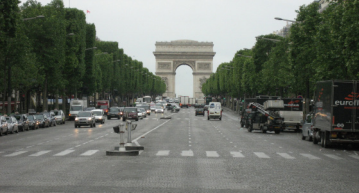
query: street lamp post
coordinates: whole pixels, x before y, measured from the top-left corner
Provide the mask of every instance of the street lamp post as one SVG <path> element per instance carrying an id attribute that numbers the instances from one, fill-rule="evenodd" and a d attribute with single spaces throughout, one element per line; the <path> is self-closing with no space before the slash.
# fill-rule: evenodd
<path id="1" fill-rule="evenodd" d="M 275 17 L 274 19 L 279 20 L 286 21 L 294 23 L 298 23 L 296 22 L 300 23 L 300 21 L 297 21 L 285 19 L 279 17 Z"/>
<path id="2" fill-rule="evenodd" d="M 38 16 L 30 18 L 23 18 L 22 20 L 24 21 L 36 19 L 43 18 L 44 18 L 46 17 L 42 15 L 38 15 Z"/>

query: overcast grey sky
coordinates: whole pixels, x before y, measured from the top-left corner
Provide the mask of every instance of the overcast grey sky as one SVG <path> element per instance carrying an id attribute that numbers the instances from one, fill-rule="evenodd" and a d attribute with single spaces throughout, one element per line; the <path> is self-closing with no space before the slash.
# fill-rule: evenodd
<path id="1" fill-rule="evenodd" d="M 245 48 L 250 48 L 255 44 L 255 36 L 269 34 L 274 31 L 282 29 L 286 22 L 274 20 L 274 17 L 281 17 L 287 19 L 296 19 L 296 11 L 300 6 L 310 4 L 314 0 L 64 0 L 65 7 L 77 8 L 85 12 L 90 11 L 86 16 L 87 23 L 94 23 L 96 27 L 97 35 L 102 41 L 115 41 L 119 43 L 119 47 L 124 49 L 125 53 L 133 58 L 143 62 L 144 66 L 148 68 L 151 72 L 155 73 L 155 58 L 153 54 L 156 41 L 168 41 L 184 39 L 214 43 L 214 52 L 216 52 L 213 69 L 215 70 L 219 64 L 231 61 L 236 51 Z M 193 97 L 193 81 L 191 68 L 187 66 L 180 66 L 176 72 L 176 94 Z M 44 5 L 48 4 L 52 0 L 36 0 Z"/>

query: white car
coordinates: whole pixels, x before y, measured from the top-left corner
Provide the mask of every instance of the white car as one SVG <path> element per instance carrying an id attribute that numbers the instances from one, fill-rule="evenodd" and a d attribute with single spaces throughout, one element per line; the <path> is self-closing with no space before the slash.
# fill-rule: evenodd
<path id="1" fill-rule="evenodd" d="M 138 107 L 137 109 L 137 114 L 139 119 L 143 119 L 143 113 Z"/>
<path id="2" fill-rule="evenodd" d="M 164 108 L 161 106 L 156 106 L 155 113 L 164 113 Z"/>
<path id="3" fill-rule="evenodd" d="M 95 122 L 99 122 L 103 124 L 105 123 L 106 116 L 105 115 L 103 110 L 101 109 L 96 109 L 92 110 L 92 111 L 95 117 Z"/>
<path id="4" fill-rule="evenodd" d="M 222 118 L 222 111 L 223 111 L 221 107 L 221 103 L 219 102 L 211 102 L 209 103 L 208 114 L 208 120 L 213 119 L 217 119 L 221 120 Z"/>
<path id="5" fill-rule="evenodd" d="M 62 110 L 58 110 L 56 109 L 49 112 L 52 113 L 53 113 L 56 121 L 56 124 L 65 124 L 65 115 Z"/>
<path id="6" fill-rule="evenodd" d="M 142 113 L 142 118 L 148 117 L 147 116 L 147 111 L 143 108 L 138 108 Z"/>

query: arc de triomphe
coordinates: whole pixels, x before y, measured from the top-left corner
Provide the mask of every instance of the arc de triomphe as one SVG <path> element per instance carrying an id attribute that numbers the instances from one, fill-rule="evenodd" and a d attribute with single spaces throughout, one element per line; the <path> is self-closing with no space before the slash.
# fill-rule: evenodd
<path id="1" fill-rule="evenodd" d="M 174 98 L 176 93 L 175 92 L 175 77 L 177 68 L 182 65 L 186 65 L 192 68 L 193 73 L 193 98 L 202 98 L 204 95 L 201 90 L 202 84 L 209 78 L 213 71 L 213 58 L 215 54 L 213 51 L 213 42 L 201 42 L 189 40 L 175 40 L 177 41 L 165 42 L 156 42 L 156 49 L 154 53 L 156 60 L 156 75 L 160 76 L 166 83 L 167 89 L 163 96 Z"/>

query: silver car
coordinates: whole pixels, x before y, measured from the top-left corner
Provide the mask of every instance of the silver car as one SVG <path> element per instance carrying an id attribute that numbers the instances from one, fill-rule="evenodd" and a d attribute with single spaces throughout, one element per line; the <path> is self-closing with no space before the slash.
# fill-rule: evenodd
<path id="1" fill-rule="evenodd" d="M 75 123 L 74 124 L 75 128 L 83 126 L 88 126 L 93 127 L 97 126 L 95 124 L 95 117 L 92 111 L 80 111 L 76 117 L 75 119 Z"/>
<path id="2" fill-rule="evenodd" d="M 308 113 L 306 116 L 305 120 L 302 121 L 302 140 L 306 140 L 308 138 L 309 141 L 312 141 L 313 137 L 313 129 L 312 131 L 313 122 L 312 122 L 314 114 L 312 113 Z"/>
<path id="3" fill-rule="evenodd" d="M 142 113 L 142 118 L 147 118 L 147 111 L 143 108 L 138 108 Z"/>
<path id="4" fill-rule="evenodd" d="M 91 111 L 93 112 L 93 113 L 95 117 L 95 122 L 99 122 L 103 124 L 105 123 L 105 119 L 106 117 L 104 111 L 101 109 L 96 109 Z"/>
<path id="5" fill-rule="evenodd" d="M 62 110 L 58 110 L 56 109 L 49 112 L 52 113 L 53 113 L 57 124 L 65 124 L 65 115 Z"/>
<path id="6" fill-rule="evenodd" d="M 18 122 L 16 118 L 11 116 L 10 117 L 6 117 L 6 120 L 8 124 L 8 133 L 18 133 L 19 131 L 18 126 Z"/>
<path id="7" fill-rule="evenodd" d="M 156 106 L 155 113 L 164 113 L 164 109 L 163 106 Z"/>
<path id="8" fill-rule="evenodd" d="M 6 120 L 5 116 L 0 116 L 0 136 L 1 136 L 8 133 L 8 124 Z"/>

